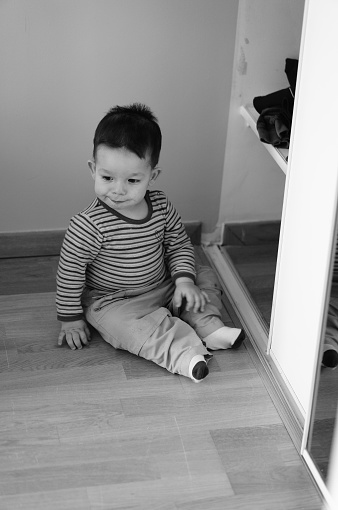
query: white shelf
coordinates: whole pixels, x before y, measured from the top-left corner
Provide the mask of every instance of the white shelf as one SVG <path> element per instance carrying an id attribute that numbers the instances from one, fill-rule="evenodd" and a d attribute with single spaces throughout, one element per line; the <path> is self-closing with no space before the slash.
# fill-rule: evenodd
<path id="1" fill-rule="evenodd" d="M 268 152 L 277 163 L 284 173 L 287 174 L 287 167 L 288 149 L 279 149 L 272 146 L 272 145 L 261 142 L 261 143 Z M 253 131 L 259 139 L 259 136 L 256 125 L 259 116 L 253 106 L 246 105 L 248 106 L 240 106 L 240 113 L 242 117 L 243 117 L 247 124 Z"/>

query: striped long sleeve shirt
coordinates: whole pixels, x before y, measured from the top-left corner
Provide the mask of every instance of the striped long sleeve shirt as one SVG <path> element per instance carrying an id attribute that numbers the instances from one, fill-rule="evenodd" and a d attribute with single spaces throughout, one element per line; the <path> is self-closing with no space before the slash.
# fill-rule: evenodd
<path id="1" fill-rule="evenodd" d="M 148 206 L 148 216 L 141 220 L 130 219 L 113 210 L 97 198 L 84 210 L 72 218 L 63 242 L 57 275 L 57 295 L 56 299 L 58 319 L 62 321 L 73 321 L 84 317 L 81 302 L 81 297 L 85 287 L 109 293 L 120 290 L 144 288 L 155 283 L 160 283 L 170 276 L 174 280 L 182 276 L 188 276 L 194 280 L 195 276 L 195 263 L 193 247 L 177 212 L 162 191 L 148 191 L 145 198 Z"/>

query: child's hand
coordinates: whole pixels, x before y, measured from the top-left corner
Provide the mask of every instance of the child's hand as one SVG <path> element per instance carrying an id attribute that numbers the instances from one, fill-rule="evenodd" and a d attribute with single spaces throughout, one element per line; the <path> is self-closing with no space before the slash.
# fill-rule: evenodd
<path id="1" fill-rule="evenodd" d="M 90 332 L 88 326 L 84 320 L 76 320 L 78 321 L 66 322 L 62 322 L 61 331 L 58 338 L 58 345 L 61 346 L 65 337 L 69 346 L 72 350 L 81 349 L 83 345 L 88 345 L 90 340 Z"/>
<path id="2" fill-rule="evenodd" d="M 185 281 L 181 281 L 180 277 L 176 282 L 176 289 L 174 293 L 173 299 L 173 303 L 174 311 L 177 311 L 181 307 L 184 297 L 186 301 L 185 309 L 186 311 L 193 310 L 193 312 L 204 311 L 205 306 L 210 300 L 206 292 L 201 290 L 194 284 L 192 280 Z"/>

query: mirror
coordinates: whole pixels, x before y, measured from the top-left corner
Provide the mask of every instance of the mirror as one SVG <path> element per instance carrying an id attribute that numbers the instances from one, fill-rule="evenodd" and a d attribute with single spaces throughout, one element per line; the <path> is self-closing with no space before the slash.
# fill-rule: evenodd
<path id="1" fill-rule="evenodd" d="M 338 400 L 338 244 L 334 243 L 331 275 L 327 291 L 327 301 L 323 324 L 321 339 L 321 344 L 319 350 L 318 363 L 315 380 L 315 384 L 306 449 L 310 456 L 323 482 L 327 482 L 336 419 Z"/>

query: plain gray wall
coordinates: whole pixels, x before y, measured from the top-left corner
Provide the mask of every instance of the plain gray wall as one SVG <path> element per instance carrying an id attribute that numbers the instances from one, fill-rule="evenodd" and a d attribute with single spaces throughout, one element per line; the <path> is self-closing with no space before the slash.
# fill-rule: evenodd
<path id="1" fill-rule="evenodd" d="M 205 231 L 212 230 L 218 217 L 231 86 L 238 4 L 237 0 L 3 0 L 0 4 L 0 61 L 2 71 L 0 97 L 1 116 L 0 133 L 1 184 L 0 189 L 0 232 L 65 229 L 72 215 L 87 206 L 94 197 L 92 179 L 86 166 L 92 150 L 92 139 L 97 123 L 111 106 L 139 101 L 148 104 L 159 118 L 163 134 L 163 148 L 160 162 L 163 172 L 156 185 L 164 190 L 186 221 L 201 220 Z"/>

